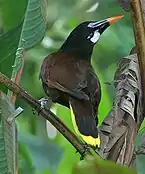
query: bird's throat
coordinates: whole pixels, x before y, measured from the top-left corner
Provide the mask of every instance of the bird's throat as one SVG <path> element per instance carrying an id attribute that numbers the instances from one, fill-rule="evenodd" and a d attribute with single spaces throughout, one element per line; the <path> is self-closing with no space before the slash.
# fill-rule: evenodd
<path id="1" fill-rule="evenodd" d="M 73 53 L 73 56 L 74 54 L 77 59 L 77 57 L 79 58 L 87 60 L 90 60 L 93 52 L 93 46 L 85 45 L 78 45 L 80 46 L 76 45 L 61 45 L 63 46 L 59 49 L 64 52 L 69 52 Z"/>

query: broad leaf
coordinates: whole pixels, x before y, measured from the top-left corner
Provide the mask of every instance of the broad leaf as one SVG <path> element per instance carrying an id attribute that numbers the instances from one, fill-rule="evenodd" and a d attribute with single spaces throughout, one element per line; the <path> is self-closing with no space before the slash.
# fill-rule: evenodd
<path id="1" fill-rule="evenodd" d="M 25 56 L 24 55 L 24 51 L 27 50 L 35 45 L 41 41 L 45 34 L 46 16 L 47 0 L 41 0 L 43 1 L 37 0 L 28 0 L 28 3 L 23 24 L 18 47 L 16 54 L 15 62 L 13 68 L 12 78 L 13 80 L 16 79 L 17 74 L 22 67 L 23 69 L 24 60 Z M 12 95 L 11 91 L 9 95 Z"/>
<path id="2" fill-rule="evenodd" d="M 76 151 L 74 147 L 69 143 L 67 139 L 58 132 L 56 137 L 55 142 L 62 147 L 63 147 L 64 151 L 64 155 L 62 160 L 58 168 L 57 173 L 58 174 L 67 173 L 65 174 L 70 173 L 71 170 L 73 165 L 80 159 L 80 157 L 79 153 L 75 153 Z M 71 117 L 69 109 L 58 104 L 55 105 L 56 109 L 56 115 L 58 115 L 63 122 L 68 126 L 70 130 L 74 131 L 73 129 Z M 69 159 L 69 164 L 68 162 Z M 67 163 L 67 168 L 66 166 Z"/>
<path id="3" fill-rule="evenodd" d="M 21 33 L 20 41 L 19 46 L 20 48 L 21 46 L 26 50 L 32 47 L 36 44 L 40 42 L 44 36 L 45 32 L 46 18 L 46 16 L 47 0 L 28 0 L 28 4 L 27 7 L 25 14 L 25 16 Z"/>
<path id="4" fill-rule="evenodd" d="M 0 16 L 1 26 L 3 27 L 4 31 L 4 32 L 8 32 L 10 30 L 14 28 L 23 20 L 26 8 L 28 1 L 29 0 L 12 0 L 14 1 L 8 0 L 0 0 Z M 18 37 L 19 39 L 19 34 Z"/>
<path id="5" fill-rule="evenodd" d="M 20 143 L 23 143 L 27 148 L 29 152 L 30 156 L 32 160 L 32 165 L 35 169 L 44 170 L 49 168 L 54 173 L 56 173 L 56 170 L 59 164 L 62 157 L 63 151 L 61 147 L 60 149 L 60 146 L 53 143 L 49 141 L 45 141 L 42 139 L 36 136 L 28 135 L 21 135 L 20 133 L 19 138 Z"/>
<path id="6" fill-rule="evenodd" d="M 130 169 L 126 167 L 124 167 L 118 164 L 116 164 L 110 161 L 106 161 L 99 158 L 95 158 L 92 156 L 87 156 L 85 160 L 78 162 L 77 165 L 73 168 L 73 172 L 71 173 L 76 174 L 89 174 L 87 173 L 92 174 L 136 174 L 136 172 L 131 169 Z"/>
<path id="7" fill-rule="evenodd" d="M 24 57 L 23 56 L 24 50 L 26 50 L 32 47 L 41 41 L 45 34 L 46 20 L 46 16 L 47 0 L 41 0 L 43 1 L 37 0 L 28 0 L 27 9 L 26 7 L 25 15 L 21 18 L 21 22 L 23 18 L 23 21 L 20 25 L 20 19 L 19 22 L 19 26 L 14 29 L 11 30 L 4 35 L 0 37 L 0 43 L 2 50 L 0 53 L 0 70 L 7 75 L 10 76 L 10 75 L 12 71 L 12 65 L 13 67 L 13 73 L 12 78 L 15 78 L 17 73 L 22 66 Z M 4 14 L 8 12 L 5 10 L 8 4 L 7 3 L 2 1 L 1 3 L 3 4 L 1 8 L 1 17 L 5 24 L 5 19 L 6 21 L 6 25 L 10 20 L 12 21 L 14 16 L 9 14 L 9 18 L 4 15 Z M 13 11 L 12 9 L 8 8 L 8 10 Z M 14 59 L 16 55 L 15 63 L 14 64 Z M 11 7 L 15 9 L 15 5 Z M 7 69 L 3 69 L 6 67 L 7 65 Z M 17 49 L 17 54 L 16 52 Z"/>
<path id="8" fill-rule="evenodd" d="M 15 56 L 19 41 L 19 38 L 21 30 L 22 25 L 21 24 L 19 25 L 15 28 L 6 33 L 2 36 L 0 38 L 0 49 L 1 47 L 0 56 L 0 71 L 9 77 L 11 76 L 12 70 L 12 64 L 13 66 Z M 0 85 L 0 89 L 5 89 L 6 92 L 6 88 L 5 88 Z"/>
<path id="9" fill-rule="evenodd" d="M 0 111 L 1 109 L 0 116 L 0 173 L 3 174 L 12 173 L 10 174 L 15 174 L 15 170 L 16 154 L 15 135 L 15 122 L 13 121 L 10 123 L 7 122 L 7 118 L 11 115 L 12 115 L 15 110 L 14 111 L 14 106 L 13 106 L 5 95 L 1 93 L 0 98 Z"/>
<path id="10" fill-rule="evenodd" d="M 136 157 L 134 161 L 133 166 L 135 167 L 139 174 L 144 174 L 145 168 L 145 164 L 144 166 L 145 162 L 145 134 L 144 130 L 142 131 L 138 134 L 138 135 L 136 139 Z"/>

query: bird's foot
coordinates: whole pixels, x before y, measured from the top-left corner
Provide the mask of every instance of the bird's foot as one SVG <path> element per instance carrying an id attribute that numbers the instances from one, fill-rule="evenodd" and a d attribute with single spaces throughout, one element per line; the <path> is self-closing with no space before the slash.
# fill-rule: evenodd
<path id="1" fill-rule="evenodd" d="M 48 97 L 44 97 L 38 100 L 38 102 L 39 102 L 41 106 L 40 105 L 40 110 L 37 112 L 39 116 L 40 111 L 46 107 L 44 106 L 47 106 L 49 99 Z M 35 113 L 36 115 L 36 110 L 34 109 L 32 109 L 34 115 Z"/>
<path id="2" fill-rule="evenodd" d="M 48 104 L 49 98 L 48 97 L 44 97 L 38 100 L 39 104 L 40 102 L 41 108 L 42 109 Z"/>
<path id="3" fill-rule="evenodd" d="M 84 145 L 84 151 L 81 155 L 80 160 L 83 160 L 85 156 L 87 151 L 89 151 L 91 147 L 86 143 Z"/>

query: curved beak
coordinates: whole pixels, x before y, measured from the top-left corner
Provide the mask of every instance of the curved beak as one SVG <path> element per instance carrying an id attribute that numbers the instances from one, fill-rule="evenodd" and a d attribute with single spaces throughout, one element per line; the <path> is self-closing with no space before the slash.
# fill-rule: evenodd
<path id="1" fill-rule="evenodd" d="M 119 19 L 123 18 L 123 14 L 122 16 L 118 16 L 107 18 L 107 19 L 96 22 L 93 22 L 89 23 L 88 27 L 93 28 L 99 32 L 101 34 L 112 24 L 119 20 Z"/>

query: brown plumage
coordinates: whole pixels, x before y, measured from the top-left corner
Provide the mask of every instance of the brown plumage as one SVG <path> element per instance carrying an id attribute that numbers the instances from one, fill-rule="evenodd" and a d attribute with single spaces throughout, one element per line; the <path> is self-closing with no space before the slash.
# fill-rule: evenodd
<path id="1" fill-rule="evenodd" d="M 66 53 L 59 51 L 52 54 L 45 58 L 42 65 L 41 70 L 41 74 L 40 74 L 45 92 L 53 101 L 63 105 L 69 108 L 69 101 L 71 105 L 76 118 L 76 122 L 79 132 L 84 135 L 88 136 L 92 136 L 96 138 L 98 137 L 98 133 L 97 128 L 98 120 L 97 115 L 98 105 L 100 101 L 101 93 L 100 84 L 98 79 L 90 63 L 90 61 L 76 58 L 71 52 Z"/>

